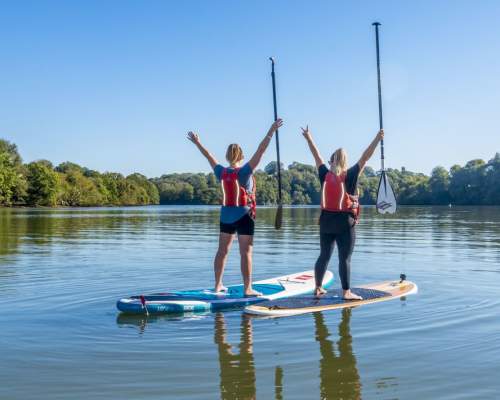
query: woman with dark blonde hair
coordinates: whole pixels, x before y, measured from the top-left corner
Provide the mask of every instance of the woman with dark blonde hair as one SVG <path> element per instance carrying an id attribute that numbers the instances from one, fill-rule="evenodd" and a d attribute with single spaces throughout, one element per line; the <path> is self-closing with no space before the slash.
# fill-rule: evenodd
<path id="1" fill-rule="evenodd" d="M 271 126 L 268 132 L 260 144 L 257 150 L 250 160 L 242 166 L 242 162 L 244 158 L 241 147 L 237 144 L 231 144 L 227 147 L 226 156 L 229 166 L 224 168 L 201 143 L 198 135 L 193 132 L 188 132 L 188 139 L 193 142 L 207 159 L 217 178 L 221 183 L 222 195 L 220 221 L 219 247 L 214 260 L 215 292 L 220 293 L 227 291 L 222 282 L 225 263 L 235 234 L 238 236 L 241 260 L 241 272 L 243 277 L 244 291 L 244 296 L 258 296 L 262 294 L 252 289 L 252 256 L 256 199 L 255 198 L 255 181 L 253 174 L 277 129 L 282 126 L 282 119 L 277 119 Z"/>
<path id="2" fill-rule="evenodd" d="M 358 300 L 362 298 L 350 291 L 350 262 L 355 242 L 355 226 L 359 212 L 359 205 L 357 193 L 357 181 L 367 162 L 373 154 L 378 144 L 384 137 L 383 129 L 379 131 L 374 139 L 362 155 L 359 161 L 352 167 L 348 169 L 347 155 L 344 149 L 340 148 L 333 153 L 329 162 L 331 168 L 327 168 L 314 142 L 307 126 L 301 129 L 315 161 L 321 184 L 320 246 L 320 254 L 315 265 L 316 296 L 324 295 L 326 291 L 321 285 L 336 242 L 338 248 L 339 266 L 339 274 L 343 291 L 343 298 L 347 300 Z"/>

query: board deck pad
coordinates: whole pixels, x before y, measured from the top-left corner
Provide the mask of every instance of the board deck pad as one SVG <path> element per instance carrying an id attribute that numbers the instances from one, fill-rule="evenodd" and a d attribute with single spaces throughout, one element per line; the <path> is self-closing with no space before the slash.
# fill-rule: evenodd
<path id="1" fill-rule="evenodd" d="M 271 302 L 267 302 L 262 305 L 273 309 L 280 309 L 299 308 L 308 307 L 312 305 L 317 306 L 322 306 L 347 303 L 351 303 L 353 300 L 344 300 L 342 297 L 342 289 L 335 289 L 322 296 L 319 299 L 312 295 L 306 296 L 302 296 L 286 299 L 275 300 Z M 371 300 L 390 296 L 390 293 L 378 290 L 358 288 L 353 288 L 352 292 L 360 296 L 365 300 Z"/>
<path id="2" fill-rule="evenodd" d="M 216 293 L 211 289 L 204 289 L 157 293 L 129 297 L 118 300 L 117 307 L 121 312 L 139 314 L 152 313 L 176 313 L 216 311 L 226 309 L 246 306 L 260 302 L 308 294 L 313 292 L 315 286 L 314 281 L 314 271 L 310 270 L 255 282 L 252 286 L 254 290 L 261 292 L 262 296 L 245 297 L 243 291 L 243 285 L 228 286 L 228 291 Z M 328 271 L 323 281 L 324 287 L 331 287 L 334 278 L 332 273 Z"/>
<path id="3" fill-rule="evenodd" d="M 302 296 L 286 299 L 280 299 L 264 302 L 246 307 L 245 312 L 251 314 L 269 316 L 285 316 L 352 307 L 399 298 L 408 295 L 416 293 L 419 289 L 415 283 L 408 281 L 388 281 L 378 283 L 370 284 L 351 289 L 352 292 L 362 297 L 362 300 L 344 300 L 342 297 L 342 289 L 337 289 L 331 290 L 326 294 L 318 298 L 312 295 Z"/>

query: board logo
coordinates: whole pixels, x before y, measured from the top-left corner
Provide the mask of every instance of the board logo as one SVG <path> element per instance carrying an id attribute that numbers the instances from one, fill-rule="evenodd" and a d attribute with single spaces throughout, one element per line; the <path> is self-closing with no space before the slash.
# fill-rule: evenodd
<path id="1" fill-rule="evenodd" d="M 377 203 L 377 208 L 383 210 L 385 210 L 392 207 L 392 203 L 389 203 L 385 201 L 380 201 L 382 202 Z"/>
<path id="2" fill-rule="evenodd" d="M 312 275 L 305 274 L 295 277 L 295 279 L 302 280 L 308 280 L 313 278 L 313 276 Z"/>

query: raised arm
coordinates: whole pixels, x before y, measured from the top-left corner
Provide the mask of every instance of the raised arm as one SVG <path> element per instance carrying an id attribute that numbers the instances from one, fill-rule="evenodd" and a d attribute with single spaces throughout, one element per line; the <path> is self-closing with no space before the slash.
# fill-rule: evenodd
<path id="1" fill-rule="evenodd" d="M 248 163 L 253 170 L 255 170 L 259 163 L 271 140 L 274 133 L 281 127 L 283 123 L 282 119 L 278 119 L 270 126 L 269 130 L 264 138 L 259 145 L 257 150 Z"/>
<path id="2" fill-rule="evenodd" d="M 384 131 L 380 130 L 377 134 L 376 136 L 362 155 L 358 163 L 360 169 L 360 173 L 362 172 L 367 162 L 372 156 L 379 142 L 383 139 L 384 135 Z"/>
<path id="3" fill-rule="evenodd" d="M 189 140 L 195 144 L 202 154 L 206 157 L 212 168 L 213 169 L 218 163 L 214 156 L 201 144 L 198 134 L 195 133 L 190 131 L 187 136 L 188 140 Z"/>
<path id="4" fill-rule="evenodd" d="M 312 136 L 308 128 L 308 125 L 306 125 L 306 129 L 302 128 L 302 133 L 306 140 L 308 144 L 310 150 L 314 158 L 316 166 L 316 168 L 319 168 L 324 162 L 319 152 L 319 151 L 312 138 Z"/>

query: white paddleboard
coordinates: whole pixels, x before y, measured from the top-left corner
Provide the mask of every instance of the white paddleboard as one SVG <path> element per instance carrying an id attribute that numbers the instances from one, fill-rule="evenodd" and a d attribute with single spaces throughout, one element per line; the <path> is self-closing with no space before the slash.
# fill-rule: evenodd
<path id="1" fill-rule="evenodd" d="M 289 299 L 281 299 L 269 301 L 245 307 L 245 313 L 264 316 L 288 316 L 357 306 L 396 299 L 405 296 L 417 293 L 418 289 L 417 285 L 410 281 L 396 281 L 388 281 L 364 285 L 350 289 L 355 293 L 363 297 L 363 300 L 344 300 L 342 297 L 342 290 L 337 288 L 318 298 L 312 295 L 306 296 L 302 296 Z"/>

